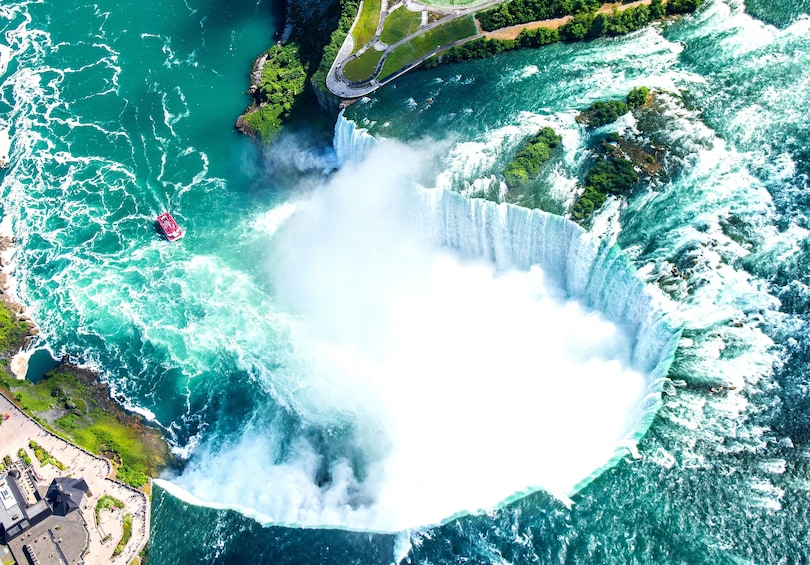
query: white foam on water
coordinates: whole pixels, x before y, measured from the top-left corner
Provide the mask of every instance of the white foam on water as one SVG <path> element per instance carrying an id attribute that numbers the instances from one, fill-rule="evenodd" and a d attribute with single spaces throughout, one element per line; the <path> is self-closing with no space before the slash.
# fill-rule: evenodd
<path id="1" fill-rule="evenodd" d="M 575 122 L 576 112 L 563 112 L 552 114 L 537 114 L 522 111 L 515 125 L 509 125 L 487 132 L 486 137 L 480 140 L 456 143 L 444 158 L 445 168 L 439 175 L 435 186 L 445 189 L 457 191 L 467 196 L 480 197 L 490 195 L 493 181 L 498 183 L 502 175 L 502 168 L 506 163 L 504 155 L 513 155 L 524 141 L 544 127 L 551 127 L 562 139 L 561 155 L 548 164 L 542 173 L 549 178 L 549 193 L 559 200 L 571 201 L 575 198 L 577 178 L 570 170 L 585 157 L 584 141 L 581 127 Z M 505 198 L 506 185 L 500 191 L 500 199 Z M 338 128 L 345 127 L 339 123 Z"/>
<path id="2" fill-rule="evenodd" d="M 263 522 L 390 531 L 442 521 L 460 513 L 492 508 L 513 495 L 543 488 L 563 499 L 624 447 L 650 400 L 649 356 L 638 351 L 634 336 L 570 295 L 561 276 L 578 281 L 577 244 L 586 262 L 589 246 L 571 242 L 573 257 L 566 258 L 565 242 L 549 240 L 548 267 L 522 265 L 526 247 L 515 242 L 514 255 L 477 251 L 462 242 L 475 234 L 476 217 L 464 218 L 465 199 L 413 188 L 423 157 L 405 146 L 388 142 L 372 150 L 362 163 L 349 163 L 307 201 L 300 201 L 274 236 L 273 280 L 280 307 L 286 311 L 291 346 L 281 353 L 281 367 L 262 373 L 274 400 L 295 413 L 307 427 L 346 431 L 333 441 L 338 452 L 342 437 L 349 451 L 327 459 L 305 433 L 284 440 L 288 432 L 257 412 L 241 436 L 202 442 L 182 474 L 171 481 L 196 500 L 239 509 Z M 533 237 L 520 211 L 477 203 L 469 212 L 490 214 L 507 232 L 479 240 L 485 250 L 503 240 L 511 229 L 516 237 Z M 436 243 L 457 240 L 465 255 Z M 554 267 L 560 259 L 570 262 L 566 274 Z M 365 461 L 358 468 L 351 452 Z"/>

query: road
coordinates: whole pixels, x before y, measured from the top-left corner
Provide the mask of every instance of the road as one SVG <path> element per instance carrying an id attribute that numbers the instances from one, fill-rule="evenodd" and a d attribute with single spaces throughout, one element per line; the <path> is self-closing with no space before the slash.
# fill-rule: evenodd
<path id="1" fill-rule="evenodd" d="M 391 45 L 381 43 L 380 38 L 386 16 L 400 3 L 389 4 L 389 0 L 383 0 L 377 28 L 374 36 L 370 41 L 355 52 L 353 36 L 350 30 L 326 78 L 327 88 L 334 94 L 345 99 L 358 98 L 369 94 L 419 65 L 423 61 L 438 53 L 478 38 L 506 40 L 514 39 L 524 30 L 531 30 L 543 27 L 557 29 L 569 21 L 571 16 L 537 21 L 521 24 L 471 36 L 446 45 L 442 45 L 383 80 L 377 80 L 386 59 L 393 49 L 428 31 L 453 19 L 492 7 L 505 0 L 490 0 L 483 3 L 461 8 L 450 8 L 438 10 L 420 3 L 405 1 L 405 6 L 399 8 L 414 11 L 439 11 L 449 16 L 422 26 L 411 35 Z M 374 71 L 369 79 L 360 83 L 349 81 L 343 76 L 343 68 L 348 61 L 370 49 L 381 47 L 383 53 Z M 649 5 L 652 0 L 638 0 L 629 4 L 615 3 L 606 3 L 596 13 L 610 13 L 615 9 L 622 11 L 643 4 Z M 354 29 L 362 9 L 362 1 L 352 28 Z"/>

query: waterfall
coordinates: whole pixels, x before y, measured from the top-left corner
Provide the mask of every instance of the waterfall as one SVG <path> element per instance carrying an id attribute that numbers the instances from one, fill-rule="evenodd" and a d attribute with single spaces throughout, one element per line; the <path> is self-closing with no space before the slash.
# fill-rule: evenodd
<path id="1" fill-rule="evenodd" d="M 341 111 L 337 120 L 333 137 L 333 143 L 339 166 L 347 162 L 360 160 L 367 151 L 376 144 L 376 139 L 364 128 L 360 128 L 352 121 L 344 118 L 344 111 Z"/>
<path id="2" fill-rule="evenodd" d="M 672 362 L 681 333 L 654 304 L 653 290 L 638 277 L 618 246 L 604 244 L 577 224 L 561 216 L 508 204 L 497 204 L 481 199 L 471 199 L 449 190 L 421 189 L 416 192 L 415 219 L 422 233 L 434 243 L 455 250 L 465 257 L 491 261 L 500 270 L 512 269 L 525 271 L 536 264 L 572 297 L 601 312 L 611 321 L 623 327 L 634 337 L 633 367 L 647 376 L 648 393 L 633 415 L 634 426 L 626 439 L 636 443 L 646 434 L 660 406 L 663 383 Z M 374 145 L 375 139 L 367 132 L 340 114 L 335 129 L 336 148 L 341 162 L 361 157 Z"/>

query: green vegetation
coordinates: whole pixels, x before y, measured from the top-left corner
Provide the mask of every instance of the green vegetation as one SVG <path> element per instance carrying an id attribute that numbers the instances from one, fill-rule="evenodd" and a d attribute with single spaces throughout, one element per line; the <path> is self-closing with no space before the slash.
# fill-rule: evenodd
<path id="1" fill-rule="evenodd" d="M 383 52 L 370 48 L 358 57 L 350 60 L 346 63 L 343 69 L 343 74 L 345 78 L 351 81 L 360 82 L 371 78 L 382 56 Z"/>
<path id="2" fill-rule="evenodd" d="M 631 90 L 627 97 L 627 103 L 630 108 L 633 108 L 641 106 L 645 104 L 650 93 L 649 88 L 642 86 L 640 87 L 636 87 Z"/>
<path id="3" fill-rule="evenodd" d="M 615 121 L 621 116 L 630 111 L 630 107 L 625 102 L 619 101 L 597 101 L 586 110 L 578 116 L 577 120 L 593 128 L 597 128 Z"/>
<path id="4" fill-rule="evenodd" d="M 40 446 L 33 440 L 29 441 L 29 446 L 34 453 L 41 466 L 50 464 L 61 470 L 66 470 L 68 466 L 66 466 L 56 459 L 52 457 L 50 453 Z"/>
<path id="5" fill-rule="evenodd" d="M 583 193 L 576 202 L 571 213 L 573 219 L 579 221 L 583 220 L 588 217 L 597 209 L 603 205 L 608 194 L 613 195 L 625 194 L 639 179 L 632 162 L 623 158 L 608 158 L 602 157 L 597 162 L 587 173 L 584 181 L 585 189 Z"/>
<path id="6" fill-rule="evenodd" d="M 483 13 L 479 14 L 478 18 L 483 30 L 490 31 L 501 28 L 530 22 L 562 17 L 583 12 L 589 12 L 597 10 L 602 4 L 602 0 L 512 0 Z"/>
<path id="7" fill-rule="evenodd" d="M 122 537 L 120 541 L 113 552 L 112 556 L 115 557 L 119 555 L 123 550 L 126 545 L 129 541 L 131 537 L 132 533 L 132 514 L 126 514 L 123 519 L 123 532 Z"/>
<path id="8" fill-rule="evenodd" d="M 117 470 L 116 475 L 117 479 L 123 482 L 139 488 L 148 482 L 148 476 L 141 470 L 130 467 L 126 465 L 120 465 Z"/>
<path id="9" fill-rule="evenodd" d="M 31 465 L 32 460 L 31 459 L 23 448 L 20 448 L 17 453 L 18 458 L 24 462 L 25 466 L 27 466 Z"/>
<path id="10" fill-rule="evenodd" d="M 288 117 L 297 97 L 304 91 L 309 66 L 301 58 L 297 44 L 274 45 L 267 53 L 267 60 L 263 67 L 261 80 L 254 95 L 259 104 L 258 109 L 244 117 L 244 122 L 264 140 L 270 139 L 281 127 L 284 121 Z"/>
<path id="11" fill-rule="evenodd" d="M 315 88 L 321 91 L 326 91 L 326 78 L 330 68 L 336 58 L 343 43 L 351 27 L 357 11 L 359 0 L 342 0 L 340 3 L 340 12 L 336 27 L 330 35 L 329 41 L 322 49 L 322 55 L 316 70 L 311 79 L 310 82 Z"/>
<path id="12" fill-rule="evenodd" d="M 623 35 L 641 29 L 650 23 L 665 16 L 663 0 L 652 0 L 651 6 L 640 5 L 620 11 L 615 8 L 611 14 L 596 14 L 592 12 L 584 12 L 574 15 L 572 19 L 560 28 L 560 36 L 565 41 L 577 41 L 587 39 L 595 39 L 601 37 L 613 37 Z M 692 0 L 699 5 L 700 0 Z"/>
<path id="13" fill-rule="evenodd" d="M 652 0 L 651 6 L 641 5 L 621 11 L 614 9 L 613 14 L 601 14 L 597 15 L 593 12 L 580 10 L 585 4 L 575 7 L 560 3 L 564 9 L 570 9 L 576 12 L 572 19 L 558 30 L 546 28 L 522 31 L 515 40 L 477 39 L 451 49 L 445 53 L 426 61 L 425 68 L 430 68 L 442 63 L 453 63 L 471 59 L 487 58 L 509 50 L 539 47 L 562 40 L 570 42 L 597 38 L 603 36 L 617 36 L 635 31 L 666 15 L 662 0 Z M 485 15 L 494 12 L 516 9 L 520 0 L 514 0 L 478 17 L 483 29 L 495 29 L 511 24 L 498 25 L 494 28 L 485 25 Z"/>
<path id="14" fill-rule="evenodd" d="M 538 29 L 522 31 L 515 40 L 502 40 L 481 38 L 470 41 L 462 45 L 454 47 L 441 55 L 430 59 L 426 63 L 426 68 L 430 68 L 442 63 L 453 63 L 473 59 L 486 58 L 508 50 L 527 48 L 533 48 L 552 43 L 558 42 L 560 38 L 557 29 L 539 28 Z"/>
<path id="15" fill-rule="evenodd" d="M 20 402 L 21 407 L 47 428 L 92 453 L 105 456 L 119 466 L 119 479 L 136 487 L 144 486 L 148 476 L 154 476 L 166 465 L 169 455 L 167 447 L 158 431 L 143 424 L 141 417 L 123 412 L 109 397 L 105 386 L 95 382 L 96 375 L 74 368 L 60 368 L 49 373 L 37 384 L 0 374 L 0 386 Z M 62 464 L 53 458 L 34 443 L 31 447 L 43 465 L 49 462 L 58 467 Z"/>
<path id="16" fill-rule="evenodd" d="M 671 15 L 687 13 L 695 11 L 701 4 L 703 0 L 669 0 L 666 4 L 666 12 Z"/>
<path id="17" fill-rule="evenodd" d="M 440 47 L 449 45 L 460 40 L 477 34 L 477 27 L 472 14 L 452 20 L 415 37 L 407 42 L 395 48 L 389 55 L 385 61 L 379 78 L 383 79 L 408 66 Z"/>
<path id="18" fill-rule="evenodd" d="M 538 176 L 542 167 L 551 157 L 553 149 L 559 146 L 561 138 L 551 127 L 544 127 L 535 135 L 524 142 L 514 157 L 506 166 L 504 170 L 504 175 L 507 186 L 511 189 L 520 187 Z"/>
<path id="19" fill-rule="evenodd" d="M 123 502 L 109 495 L 104 494 L 98 501 L 95 508 L 95 520 L 97 525 L 100 524 L 100 516 L 101 510 L 115 507 L 116 508 L 123 509 L 125 506 Z"/>
<path id="20" fill-rule="evenodd" d="M 640 5 L 620 11 L 614 8 L 613 14 L 595 14 L 602 4 L 602 0 L 512 0 L 479 15 L 479 19 L 482 29 L 489 31 L 514 25 L 572 15 L 574 17 L 559 30 L 564 41 L 572 41 L 605 36 L 614 36 L 621 35 L 640 29 L 652 21 L 662 18 L 667 14 L 679 14 L 693 11 L 698 8 L 702 0 L 671 0 L 664 5 L 663 0 L 653 0 L 650 6 Z"/>
<path id="21" fill-rule="evenodd" d="M 251 86 L 254 101 L 237 123 L 237 128 L 250 135 L 257 135 L 264 141 L 272 139 L 282 127 L 295 124 L 310 127 L 314 124 L 320 124 L 325 115 L 318 103 L 318 96 L 327 92 L 325 83 L 327 74 L 347 35 L 357 14 L 359 0 L 341 0 L 337 2 L 317 4 L 311 9 L 295 4 L 289 6 L 288 18 L 293 25 L 293 33 L 286 45 L 273 47 L 267 51 L 272 55 L 263 65 L 259 84 Z M 279 88 L 264 88 L 267 83 L 274 84 Z"/>
<path id="22" fill-rule="evenodd" d="M 421 23 L 422 16 L 421 12 L 412 12 L 403 5 L 389 14 L 385 20 L 383 29 L 380 38 L 384 43 L 391 45 L 417 31 Z"/>
<path id="23" fill-rule="evenodd" d="M 375 35 L 379 22 L 382 0 L 363 0 L 362 7 L 356 25 L 352 31 L 352 35 L 354 40 L 354 51 L 356 51 L 361 47 L 369 42 Z"/>
<path id="24" fill-rule="evenodd" d="M 29 328 L 28 324 L 16 318 L 6 304 L 0 301 L 0 351 L 11 351 L 20 347 L 26 335 Z"/>

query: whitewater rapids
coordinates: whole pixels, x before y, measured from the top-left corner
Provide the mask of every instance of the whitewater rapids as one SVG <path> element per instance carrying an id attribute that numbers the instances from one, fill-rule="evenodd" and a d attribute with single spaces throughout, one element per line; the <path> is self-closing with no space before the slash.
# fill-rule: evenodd
<path id="1" fill-rule="evenodd" d="M 160 485 L 189 502 L 234 508 L 264 523 L 390 531 L 443 522 L 460 514 L 488 509 L 540 488 L 564 500 L 621 455 L 645 432 L 660 403 L 660 390 L 680 334 L 669 326 L 643 283 L 636 278 L 617 249 L 600 247 L 578 226 L 557 216 L 419 187 L 417 182 L 430 166 L 423 152 L 388 141 L 363 152 L 307 198 L 269 211 L 256 225 L 265 226 L 274 257 L 267 267 L 285 323 L 290 346 L 279 354 L 279 366 L 263 371 L 260 378 L 275 404 L 264 413 L 255 412 L 239 438 L 209 436 L 193 456 L 182 475 Z M 278 405 L 295 415 L 295 425 L 277 416 Z"/>

